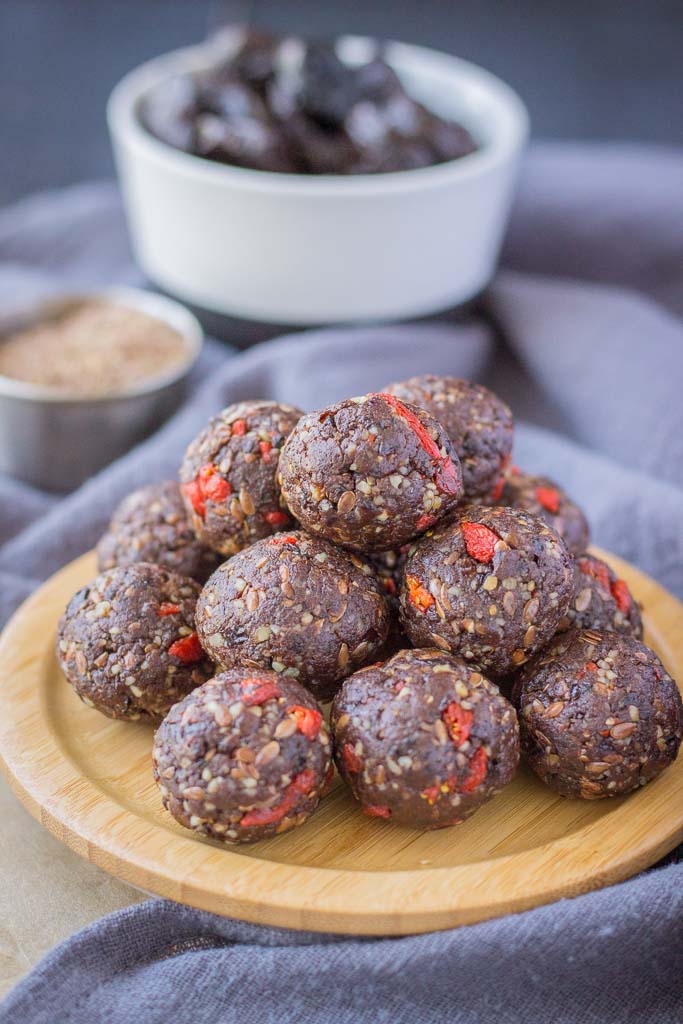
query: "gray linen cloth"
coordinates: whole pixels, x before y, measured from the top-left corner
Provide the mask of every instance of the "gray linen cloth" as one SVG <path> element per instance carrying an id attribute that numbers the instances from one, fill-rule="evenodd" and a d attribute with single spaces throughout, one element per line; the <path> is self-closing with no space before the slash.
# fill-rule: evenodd
<path id="1" fill-rule="evenodd" d="M 626 146 L 538 145 L 527 160 L 504 254 L 504 266 L 478 312 L 467 321 L 309 332 L 271 341 L 237 357 L 215 342 L 206 345 L 188 402 L 154 436 L 68 497 L 58 498 L 0 479 L 0 615 L 3 620 L 42 579 L 97 540 L 116 501 L 136 485 L 175 474 L 183 447 L 214 411 L 237 398 L 273 397 L 311 408 L 419 372 L 451 373 L 487 382 L 508 400 L 518 416 L 515 461 L 561 481 L 589 513 L 596 542 L 630 560 L 683 597 L 683 332 L 676 314 L 683 306 L 683 153 Z M 675 1022 L 683 1018 L 683 864 L 672 863 L 618 886 L 507 918 L 446 932 L 399 939 L 365 940 L 256 927 L 156 900 L 116 913 L 57 947 L 0 1005 L 0 1024 L 223 1022 L 434 1022 Z M 27 200 L 0 215 L 0 304 L 82 285 L 139 280 L 127 250 L 119 200 L 113 185 L 88 185 Z"/>

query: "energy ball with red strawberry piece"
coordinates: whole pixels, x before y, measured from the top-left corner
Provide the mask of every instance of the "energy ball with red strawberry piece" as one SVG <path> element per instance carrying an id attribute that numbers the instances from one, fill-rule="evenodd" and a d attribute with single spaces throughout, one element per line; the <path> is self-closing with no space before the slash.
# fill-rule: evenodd
<path id="1" fill-rule="evenodd" d="M 574 566 L 563 541 L 543 520 L 527 512 L 499 507 L 467 506 L 411 547 L 405 565 L 400 600 L 401 625 L 415 647 L 435 647 L 457 655 L 498 680 L 519 667 L 551 640 L 567 610 L 574 587 Z"/>
<path id="2" fill-rule="evenodd" d="M 640 606 L 633 597 L 627 583 L 618 577 L 607 563 L 593 556 L 586 554 L 576 560 L 574 592 L 568 609 L 559 629 L 565 631 L 571 628 L 601 630 L 627 634 L 639 639 L 643 637 L 643 627 Z"/>
<path id="3" fill-rule="evenodd" d="M 518 723 L 514 709 L 494 684 L 463 661 L 434 649 L 401 651 L 384 664 L 364 668 L 346 680 L 334 701 L 331 717 L 337 767 L 366 814 L 414 828 L 435 829 L 463 822 L 510 781 L 519 761 Z"/>
<path id="4" fill-rule="evenodd" d="M 56 650 L 57 658 L 66 678 L 83 701 L 109 717 L 116 719 L 157 721 L 167 713 L 171 706 L 211 676 L 213 667 L 201 647 L 195 629 L 194 618 L 200 587 L 196 582 L 152 564 L 138 563 L 105 571 L 73 597 L 59 623 Z"/>
<path id="5" fill-rule="evenodd" d="M 350 549 L 365 553 L 381 552 L 399 546 L 427 529 L 456 505 L 463 491 L 459 461 L 442 426 L 427 412 L 399 401 L 394 395 L 371 394 L 341 402 L 302 418 L 285 443 L 280 461 L 280 478 L 283 495 L 291 512 L 306 530 Z"/>
<path id="6" fill-rule="evenodd" d="M 209 837 L 231 843 L 249 843 L 290 830 L 310 817 L 330 784 L 333 773 L 330 738 L 319 707 L 311 694 L 293 679 L 284 678 L 271 671 L 252 672 L 239 668 L 218 674 L 173 707 L 157 731 L 153 753 L 153 768 L 165 808 L 185 827 Z"/>
<path id="7" fill-rule="evenodd" d="M 285 439 L 302 415 L 301 409 L 271 401 L 251 401 L 231 405 L 217 415 L 189 446 L 180 469 L 181 488 L 196 536 L 202 543 L 225 556 L 230 556 L 257 540 L 294 526 L 293 520 L 281 499 L 277 476 L 280 453 Z"/>
<path id="8" fill-rule="evenodd" d="M 169 480 L 150 484 L 131 493 L 116 508 L 106 532 L 97 545 L 98 571 L 141 562 L 153 563 L 203 583 L 220 563 L 220 556 L 198 541 L 192 528 L 183 500 L 179 484 L 175 481 Z"/>
<path id="9" fill-rule="evenodd" d="M 679 690 L 655 653 L 636 639 L 615 633 L 575 630 L 556 637 L 552 644 L 520 672 L 513 689 L 513 700 L 518 707 L 522 749 L 528 763 L 546 784 L 563 796 L 596 799 L 628 793 L 652 780 L 677 758 L 683 732 L 683 706 Z"/>
<path id="10" fill-rule="evenodd" d="M 513 418 L 511 410 L 501 399 L 486 387 L 453 377 L 444 377 L 428 374 L 390 385 L 386 390 L 401 400 L 426 410 L 444 427 L 459 458 L 462 469 L 464 495 L 470 502 L 493 500 L 499 495 L 504 472 L 509 462 L 513 443 Z"/>
<path id="11" fill-rule="evenodd" d="M 545 520 L 563 539 L 571 554 L 577 556 L 585 553 L 590 541 L 590 528 L 584 513 L 555 482 L 546 477 L 530 475 L 522 472 L 516 467 L 512 468 L 495 503 L 506 506 L 531 512 Z"/>
<path id="12" fill-rule="evenodd" d="M 280 534 L 252 545 L 222 565 L 207 582 L 197 606 L 196 623 L 201 642 L 212 658 L 227 669 L 240 665 L 254 669 L 271 668 L 284 676 L 295 678 L 321 699 L 330 698 L 343 678 L 374 659 L 388 636 L 389 611 L 376 576 L 364 560 L 302 531 Z"/>

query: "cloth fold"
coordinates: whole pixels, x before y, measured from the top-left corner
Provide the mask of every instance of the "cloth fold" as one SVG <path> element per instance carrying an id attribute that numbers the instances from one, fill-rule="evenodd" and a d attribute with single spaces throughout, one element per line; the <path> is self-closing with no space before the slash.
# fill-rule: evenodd
<path id="1" fill-rule="evenodd" d="M 165 903 L 151 902 L 109 916 L 52 953 L 5 1004 L 0 1020 L 36 1024 L 80 1022 L 167 1024 L 170 1019 L 195 1024 L 278 1024 L 282 1022 L 403 1024 L 455 1021 L 469 1024 L 572 1021 L 580 1024 L 633 1021 L 666 1024 L 680 1021 L 680 988 L 671 973 L 683 946 L 683 888 L 676 885 L 675 868 L 665 868 L 617 887 L 493 922 L 402 939 L 367 940 L 261 928 Z M 649 938 L 665 917 L 672 924 L 657 944 Z M 62 1017 L 55 1016 L 55 1008 L 68 1008 Z"/>
<path id="2" fill-rule="evenodd" d="M 421 372 L 448 373 L 487 382 L 510 403 L 518 418 L 514 460 L 524 468 L 554 477 L 586 508 L 596 542 L 634 562 L 683 597 L 683 403 L 683 330 L 673 311 L 683 306 L 683 238 L 673 225 L 683 223 L 683 154 L 673 150 L 568 145 L 540 147 L 529 156 L 505 251 L 505 266 L 469 321 L 314 331 L 278 338 L 238 356 L 216 341 L 207 343 L 187 402 L 153 437 L 62 500 L 5 479 L 0 481 L 0 616 L 2 622 L 38 583 L 96 541 L 115 503 L 131 488 L 175 474 L 184 447 L 215 410 L 240 398 L 271 397 L 311 408 Z M 108 917 L 54 950 L 0 1005 L 0 1023 L 159 1021 L 380 1021 L 419 1024 L 435 1021 L 548 1021 L 578 1024 L 681 1019 L 683 865 L 674 864 L 594 894 L 480 925 L 406 939 L 360 940 L 248 926 L 156 900 Z M 6 306 L 65 288 L 140 280 L 127 251 L 118 194 L 106 183 L 33 198 L 0 215 L 0 303 Z"/>

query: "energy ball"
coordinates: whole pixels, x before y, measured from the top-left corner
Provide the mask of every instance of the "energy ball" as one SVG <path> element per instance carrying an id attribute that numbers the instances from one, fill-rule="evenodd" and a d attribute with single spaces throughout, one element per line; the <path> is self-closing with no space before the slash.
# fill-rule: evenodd
<path id="1" fill-rule="evenodd" d="M 153 768 L 165 808 L 186 828 L 229 843 L 247 843 L 274 836 L 300 825 L 314 812 L 332 777 L 331 742 L 320 710 L 311 694 L 295 681 L 264 670 L 255 675 L 242 667 L 218 674 L 173 707 L 157 731 L 153 753 Z"/>
<path id="2" fill-rule="evenodd" d="M 513 698 L 519 709 L 522 749 L 530 766 L 545 783 L 563 796 L 595 799 L 624 794 L 652 780 L 677 758 L 683 731 L 683 707 L 680 692 L 654 652 L 634 638 L 612 633 L 589 630 L 571 632 L 556 638 L 550 647 L 526 667 L 514 685 Z"/>
<path id="3" fill-rule="evenodd" d="M 502 486 L 502 475 L 509 462 L 513 441 L 513 416 L 508 406 L 486 387 L 453 377 L 442 377 L 428 374 L 390 385 L 386 390 L 401 400 L 424 409 L 443 425 L 460 460 L 462 469 L 464 497 L 473 502 L 497 498 Z"/>
<path id="4" fill-rule="evenodd" d="M 189 446 L 180 469 L 180 480 L 185 503 L 198 539 L 205 545 L 226 556 L 232 555 L 253 542 L 293 526 L 293 521 L 282 501 L 276 478 L 281 449 L 285 439 L 302 415 L 301 411 L 291 406 L 269 401 L 252 401 L 231 405 L 217 415 Z"/>
<path id="5" fill-rule="evenodd" d="M 466 506 L 446 524 L 438 527 L 412 546 L 406 560 L 400 598 L 401 625 L 415 647 L 435 647 L 460 656 L 484 672 L 500 677 L 518 668 L 552 638 L 568 608 L 574 581 L 574 567 L 563 540 L 541 519 L 524 511 L 498 507 Z"/>
<path id="6" fill-rule="evenodd" d="M 516 466 L 512 468 L 495 503 L 530 512 L 544 519 L 562 538 L 571 554 L 577 556 L 585 553 L 590 541 L 590 530 L 585 514 L 553 481 L 545 477 L 534 476 L 521 472 Z"/>
<path id="7" fill-rule="evenodd" d="M 491 682 L 460 659 L 448 656 L 437 650 L 401 651 L 385 664 L 364 668 L 346 680 L 334 701 L 331 718 L 337 768 L 366 813 L 414 828 L 433 829 L 461 823 L 511 780 L 519 760 L 518 726 L 514 708 Z"/>
<path id="8" fill-rule="evenodd" d="M 114 567 L 143 562 L 156 564 L 171 571 L 203 583 L 220 563 L 220 558 L 197 540 L 189 520 L 178 483 L 174 481 L 163 481 L 140 488 L 126 497 L 115 510 L 107 531 L 97 545 L 98 568 L 100 572 Z"/>
<path id="9" fill-rule="evenodd" d="M 56 654 L 64 675 L 82 700 L 110 718 L 159 721 L 172 705 L 209 678 L 213 670 L 200 645 L 194 625 L 195 610 L 200 588 L 196 582 L 153 564 L 139 563 L 105 571 L 72 598 L 58 626 Z"/>
<path id="10" fill-rule="evenodd" d="M 455 506 L 462 493 L 461 471 L 458 459 L 443 428 L 431 415 L 390 395 L 374 394 L 350 399 L 302 418 L 285 443 L 280 462 L 280 478 L 283 495 L 290 509 L 305 529 L 352 550 L 368 553 L 394 549 L 424 531 Z"/>
<path id="11" fill-rule="evenodd" d="M 247 666 L 251 669 L 271 668 L 284 676 L 296 678 L 320 699 L 330 698 L 341 680 L 372 659 L 387 638 L 390 614 L 374 573 L 364 561 L 300 530 L 258 542 L 229 560 L 208 580 L 197 605 L 196 624 L 202 643 L 213 660 L 225 667 Z"/>
<path id="12" fill-rule="evenodd" d="M 585 555 L 576 560 L 574 592 L 568 609 L 559 629 L 565 631 L 572 628 L 623 633 L 642 639 L 643 629 L 640 607 L 633 597 L 625 581 L 618 578 L 608 564 L 593 556 Z"/>

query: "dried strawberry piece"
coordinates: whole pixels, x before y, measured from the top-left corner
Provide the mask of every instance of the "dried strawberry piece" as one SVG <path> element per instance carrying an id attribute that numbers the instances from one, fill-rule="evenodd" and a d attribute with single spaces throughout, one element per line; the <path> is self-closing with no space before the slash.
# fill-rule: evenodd
<path id="1" fill-rule="evenodd" d="M 244 828 L 278 823 L 297 803 L 300 796 L 308 794 L 315 784 L 315 776 L 313 770 L 307 769 L 298 774 L 286 788 L 282 799 L 278 804 L 270 808 L 255 809 L 246 813 L 240 821 L 240 827 Z"/>
<path id="2" fill-rule="evenodd" d="M 632 599 L 629 589 L 625 581 L 621 579 L 617 579 L 610 586 L 611 593 L 616 602 L 618 607 L 622 614 L 627 615 L 631 607 Z"/>
<path id="3" fill-rule="evenodd" d="M 495 504 L 500 500 L 505 484 L 505 477 L 501 476 L 496 483 L 491 492 L 488 500 L 494 504 Z"/>
<path id="4" fill-rule="evenodd" d="M 200 517 L 204 518 L 206 513 L 206 499 L 216 503 L 224 501 L 232 492 L 232 487 L 228 481 L 223 478 L 213 464 L 209 463 L 201 468 L 195 480 L 182 485 L 183 490 L 194 510 Z"/>
<path id="5" fill-rule="evenodd" d="M 363 813 L 371 817 L 377 817 L 387 819 L 391 818 L 391 812 L 390 808 L 384 805 L 367 805 L 362 808 Z"/>
<path id="6" fill-rule="evenodd" d="M 319 711 L 299 705 L 292 705 L 287 710 L 287 714 L 291 714 L 295 717 L 298 730 L 308 739 L 312 741 L 317 737 L 320 731 L 322 720 L 322 716 Z"/>
<path id="7" fill-rule="evenodd" d="M 453 700 L 444 710 L 441 717 L 448 730 L 452 740 L 456 747 L 460 747 L 466 742 L 469 737 L 473 720 L 473 714 L 471 710 L 462 708 L 460 704 Z"/>
<path id="8" fill-rule="evenodd" d="M 535 490 L 535 496 L 538 503 L 546 510 L 553 514 L 557 514 L 560 503 L 560 497 L 559 493 L 555 488 L 547 486 L 538 486 Z"/>
<path id="9" fill-rule="evenodd" d="M 260 451 L 262 460 L 265 463 L 270 463 L 272 460 L 272 443 L 269 441 L 259 441 L 259 447 Z"/>
<path id="10" fill-rule="evenodd" d="M 314 770 L 306 769 L 297 775 L 288 788 L 292 792 L 306 795 L 313 787 L 315 780 Z"/>
<path id="11" fill-rule="evenodd" d="M 360 773 L 363 767 L 363 762 L 361 758 L 356 752 L 351 743 L 344 743 L 342 750 L 342 754 L 345 766 L 349 772 L 356 773 Z"/>
<path id="12" fill-rule="evenodd" d="M 246 706 L 260 705 L 271 699 L 275 699 L 281 696 L 281 691 L 279 687 L 276 683 L 269 680 L 261 680 L 257 678 L 251 678 L 242 680 L 240 685 L 243 692 L 242 697 L 242 703 Z"/>
<path id="13" fill-rule="evenodd" d="M 182 485 L 182 490 L 187 497 L 194 511 L 203 519 L 206 512 L 206 507 L 204 497 L 198 479 Z"/>
<path id="14" fill-rule="evenodd" d="M 610 581 L 608 569 L 604 564 L 596 560 L 587 557 L 579 559 L 579 568 L 584 575 L 589 575 L 597 580 L 602 590 L 606 593 L 610 593 Z"/>
<path id="15" fill-rule="evenodd" d="M 375 393 L 370 397 L 378 397 L 384 400 L 396 414 L 400 416 L 406 422 L 416 435 L 422 446 L 430 457 L 435 460 L 441 460 L 442 458 L 439 447 L 430 435 L 417 415 L 410 410 L 398 399 L 392 395 L 384 393 Z"/>
<path id="16" fill-rule="evenodd" d="M 596 663 L 591 661 L 586 664 L 578 673 L 577 677 L 581 678 L 589 672 L 598 672 L 598 667 Z"/>
<path id="17" fill-rule="evenodd" d="M 263 518 L 268 524 L 274 527 L 285 526 L 290 522 L 289 517 L 285 512 L 277 510 L 273 510 L 264 513 Z"/>
<path id="18" fill-rule="evenodd" d="M 213 464 L 207 464 L 199 470 L 199 485 L 204 497 L 215 503 L 218 503 L 223 501 L 232 494 L 232 487 L 230 483 L 222 477 L 216 468 Z"/>
<path id="19" fill-rule="evenodd" d="M 326 774 L 321 791 L 321 797 L 325 796 L 329 793 L 332 783 L 334 776 L 334 765 L 335 764 L 331 763 Z"/>
<path id="20" fill-rule="evenodd" d="M 296 545 L 297 541 L 297 538 L 289 535 L 285 536 L 283 535 L 279 535 L 272 538 L 269 543 L 272 545 L 276 545 L 289 544 Z"/>
<path id="21" fill-rule="evenodd" d="M 420 531 L 424 530 L 433 525 L 438 521 L 438 517 L 430 514 L 423 514 L 418 519 L 416 523 L 416 529 Z"/>
<path id="22" fill-rule="evenodd" d="M 421 797 L 427 800 L 430 805 L 434 804 L 439 797 L 440 789 L 439 785 L 433 785 L 421 791 Z"/>
<path id="23" fill-rule="evenodd" d="M 162 602 L 159 606 L 157 613 L 158 617 L 165 617 L 179 613 L 181 609 L 179 605 L 168 602 Z"/>
<path id="24" fill-rule="evenodd" d="M 442 459 L 437 469 L 434 480 L 438 490 L 442 493 L 452 496 L 459 496 L 461 488 L 461 481 L 454 464 L 450 457 L 447 457 Z"/>
<path id="25" fill-rule="evenodd" d="M 469 762 L 469 773 L 466 779 L 459 787 L 460 791 L 466 793 L 475 789 L 485 780 L 487 769 L 487 756 L 483 747 L 479 747 L 475 752 Z"/>
<path id="26" fill-rule="evenodd" d="M 408 586 L 408 594 L 411 604 L 423 613 L 429 608 L 435 604 L 435 599 L 421 583 L 417 577 L 410 575 L 406 575 L 406 582 Z"/>
<path id="27" fill-rule="evenodd" d="M 492 561 L 495 551 L 495 546 L 500 539 L 493 531 L 483 524 L 464 521 L 461 526 L 467 551 L 470 556 L 481 563 L 487 563 Z"/>
<path id="28" fill-rule="evenodd" d="M 200 643 L 196 631 L 175 641 L 168 649 L 169 655 L 177 658 L 184 663 L 192 663 L 200 660 L 204 657 L 204 653 Z"/>
<path id="29" fill-rule="evenodd" d="M 232 435 L 237 436 L 244 436 L 246 432 L 247 428 L 246 420 L 242 419 L 235 420 L 232 425 L 231 430 Z"/>
<path id="30" fill-rule="evenodd" d="M 415 434 L 421 445 L 428 455 L 437 465 L 434 483 L 441 492 L 450 495 L 456 496 L 460 493 L 461 482 L 452 459 L 448 456 L 443 457 L 438 445 L 431 436 L 418 416 L 410 410 L 394 396 L 386 393 L 375 393 L 368 397 L 378 397 L 384 400 L 396 414 L 404 420 Z"/>
<path id="31" fill-rule="evenodd" d="M 386 592 L 390 595 L 395 595 L 396 591 L 396 585 L 394 580 L 390 577 L 385 577 L 382 581 Z"/>

